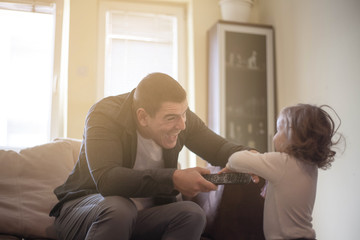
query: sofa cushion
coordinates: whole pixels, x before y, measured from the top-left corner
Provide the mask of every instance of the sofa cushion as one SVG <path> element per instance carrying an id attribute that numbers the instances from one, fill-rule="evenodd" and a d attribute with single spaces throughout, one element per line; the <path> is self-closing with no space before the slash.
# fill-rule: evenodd
<path id="1" fill-rule="evenodd" d="M 0 231 L 1 234 L 7 234 L 31 238 L 48 238 L 55 239 L 55 232 L 53 228 L 53 224 L 54 218 L 48 216 L 52 207 L 57 203 L 57 199 L 53 192 L 54 188 L 63 183 L 73 167 L 74 163 L 74 155 L 71 142 L 61 140 L 29 148 L 23 149 L 18 153 L 14 151 L 8 151 L 0 150 Z"/>

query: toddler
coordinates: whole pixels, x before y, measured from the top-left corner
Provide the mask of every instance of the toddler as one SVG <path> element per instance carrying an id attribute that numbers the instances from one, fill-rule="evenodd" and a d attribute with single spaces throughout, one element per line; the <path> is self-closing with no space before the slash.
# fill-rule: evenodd
<path id="1" fill-rule="evenodd" d="M 315 200 L 318 172 L 318 168 L 325 169 L 330 167 L 336 153 L 332 147 L 338 143 L 340 139 L 333 141 L 333 137 L 337 130 L 334 122 L 330 115 L 323 109 L 326 107 L 333 109 L 328 106 L 316 106 L 305 104 L 298 104 L 298 105 L 286 108 L 281 111 L 277 121 L 277 132 L 273 139 L 274 146 L 276 152 L 272 152 L 261 154 L 256 152 L 246 151 L 242 151 L 232 154 L 225 168 L 220 172 L 227 172 L 232 171 L 252 173 L 261 177 L 267 180 L 266 193 L 264 211 L 264 233 L 267 240 L 272 239 L 315 239 L 316 235 L 312 225 L 312 213 Z"/>

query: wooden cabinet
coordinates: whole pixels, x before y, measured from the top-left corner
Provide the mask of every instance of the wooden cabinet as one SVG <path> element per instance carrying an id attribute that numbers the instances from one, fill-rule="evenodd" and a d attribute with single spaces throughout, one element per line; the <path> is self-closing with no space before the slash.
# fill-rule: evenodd
<path id="1" fill-rule="evenodd" d="M 274 31 L 271 26 L 248 24 L 243 24 L 231 22 L 219 21 L 208 31 L 209 49 L 209 59 L 208 66 L 209 88 L 208 96 L 209 100 L 208 119 L 209 127 L 227 139 L 237 143 L 255 148 L 262 152 L 273 150 L 272 138 L 275 130 L 275 78 L 274 45 Z"/>

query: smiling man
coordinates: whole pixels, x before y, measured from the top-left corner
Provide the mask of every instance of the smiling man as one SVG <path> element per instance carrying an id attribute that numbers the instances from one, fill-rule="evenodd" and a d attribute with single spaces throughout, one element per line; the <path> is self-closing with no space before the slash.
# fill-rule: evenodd
<path id="1" fill-rule="evenodd" d="M 125 239 L 146 239 L 199 240 L 206 223 L 205 212 L 192 201 L 176 201 L 176 197 L 179 193 L 191 197 L 195 196 L 200 192 L 208 192 L 218 188 L 203 178 L 203 174 L 210 173 L 207 169 L 197 167 L 183 170 L 177 169 L 178 157 L 179 153 L 184 146 L 213 165 L 224 166 L 232 153 L 246 148 L 230 143 L 207 128 L 201 119 L 189 110 L 185 91 L 178 82 L 166 74 L 152 73 L 145 77 L 133 91 L 126 94 L 104 98 L 90 109 L 86 119 L 83 141 L 78 161 L 64 184 L 55 189 L 55 193 L 59 200 L 58 204 L 52 209 L 50 215 L 56 217 L 55 224 L 59 239 L 96 239 L 100 240 Z"/>

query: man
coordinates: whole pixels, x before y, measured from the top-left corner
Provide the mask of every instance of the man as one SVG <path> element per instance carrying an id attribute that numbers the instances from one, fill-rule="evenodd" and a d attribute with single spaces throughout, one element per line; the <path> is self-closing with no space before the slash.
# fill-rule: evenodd
<path id="1" fill-rule="evenodd" d="M 152 73 L 145 77 L 133 91 L 122 95 L 105 98 L 94 105 L 89 111 L 86 120 L 82 145 L 79 158 L 73 170 L 64 184 L 54 190 L 60 202 L 52 209 L 50 215 L 56 217 L 55 224 L 59 239 L 97 239 L 101 240 L 122 239 L 160 239 L 199 240 L 206 222 L 205 213 L 198 205 L 190 201 L 176 201 L 176 195 L 180 193 L 191 198 L 201 192 L 208 192 L 218 189 L 215 185 L 205 180 L 202 175 L 210 172 L 204 168 L 177 169 L 178 154 L 184 145 L 199 156 L 216 166 L 224 166 L 232 153 L 246 148 L 230 143 L 207 128 L 203 122 L 188 107 L 186 93 L 179 83 L 168 75 L 160 73 Z"/>

